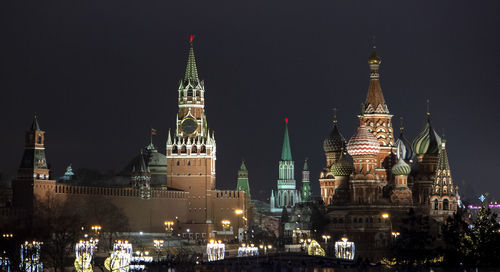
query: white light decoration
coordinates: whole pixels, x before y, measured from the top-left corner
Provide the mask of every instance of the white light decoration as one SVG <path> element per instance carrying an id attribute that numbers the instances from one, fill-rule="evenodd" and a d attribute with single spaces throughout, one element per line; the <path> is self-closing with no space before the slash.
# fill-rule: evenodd
<path id="1" fill-rule="evenodd" d="M 86 241 L 80 240 L 75 246 L 75 259 L 74 266 L 76 271 L 79 272 L 92 272 L 92 265 L 91 263 L 95 246 L 93 242 L 94 241 Z"/>
<path id="2" fill-rule="evenodd" d="M 210 262 L 215 261 L 222 260 L 224 259 L 225 251 L 225 245 L 220 239 L 217 243 L 215 240 L 211 239 L 207 245 L 207 249 L 208 261 Z"/>
<path id="3" fill-rule="evenodd" d="M 20 266 L 20 270 L 28 272 L 43 272 L 43 264 L 40 260 L 40 252 L 42 243 L 37 241 L 29 242 L 26 241 L 24 244 L 21 244 L 20 261 L 21 259 Z"/>
<path id="4" fill-rule="evenodd" d="M 348 238 L 342 236 L 341 241 L 337 241 L 335 244 L 335 254 L 336 258 L 346 260 L 353 260 L 355 255 L 355 246 L 354 242 L 348 242 Z"/>
<path id="5" fill-rule="evenodd" d="M 250 244 L 247 246 L 246 244 L 242 244 L 238 249 L 238 257 L 259 256 L 259 249 L 254 244 Z"/>
<path id="6" fill-rule="evenodd" d="M 10 272 L 11 270 L 11 263 L 8 257 L 4 257 L 0 256 L 0 271 Z"/>
<path id="7" fill-rule="evenodd" d="M 128 272 L 130 268 L 130 264 L 132 255 L 132 244 L 128 243 L 128 241 L 123 241 L 119 240 L 114 243 L 113 250 L 110 256 L 105 260 L 104 265 L 106 269 L 112 272 Z"/>

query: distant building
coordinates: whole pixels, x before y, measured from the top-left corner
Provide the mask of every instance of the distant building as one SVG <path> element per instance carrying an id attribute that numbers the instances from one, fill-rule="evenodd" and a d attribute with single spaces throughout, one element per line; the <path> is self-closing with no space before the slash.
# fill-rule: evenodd
<path id="1" fill-rule="evenodd" d="M 375 251 L 375 249 L 387 247 L 391 237 L 391 232 L 398 232 L 400 220 L 412 209 L 421 214 L 428 215 L 438 224 L 444 222 L 446 218 L 456 212 L 458 199 L 452 179 L 444 141 L 432 128 L 429 110 L 427 114 L 425 127 L 411 145 L 404 135 L 402 127 L 399 139 L 395 141 L 392 123 L 392 116 L 385 101 L 379 79 L 379 68 L 381 61 L 374 48 L 368 60 L 370 75 L 368 93 L 359 118 L 360 122 L 356 132 L 347 143 L 340 132 L 336 117 L 334 118 L 332 131 L 324 143 L 326 163 L 319 180 L 322 199 L 326 206 L 330 223 L 327 228 L 333 239 L 338 239 L 344 235 L 356 243 L 356 249 Z M 413 160 L 415 153 L 417 158 Z"/>
<path id="2" fill-rule="evenodd" d="M 81 186 L 65 182 L 72 179 L 72 169 L 69 167 L 60 182 L 50 179 L 49 169 L 45 155 L 45 132 L 41 130 L 37 115 L 26 134 L 24 155 L 16 179 L 12 181 L 13 195 L 13 209 L 26 211 L 30 213 L 36 212 L 33 204 L 36 199 L 42 200 L 51 195 L 62 200 L 80 200 L 90 202 L 97 197 L 105 198 L 121 209 L 128 218 L 131 232 L 153 232 L 160 233 L 164 231 L 164 220 L 175 221 L 175 233 L 185 238 L 199 240 L 220 236 L 223 231 L 221 220 L 232 221 L 230 229 L 223 232 L 226 236 L 230 230 L 233 237 L 240 237 L 246 225 L 241 217 L 246 215 L 247 204 L 250 196 L 247 171 L 245 185 L 243 174 L 238 181 L 238 190 L 216 190 L 216 144 L 213 130 L 209 130 L 205 111 L 205 98 L 204 83 L 198 77 L 192 39 L 191 38 L 187 66 L 184 78 L 180 81 L 177 93 L 178 98 L 178 111 L 175 132 L 167 134 L 166 155 L 159 153 L 152 141 L 126 166 L 126 171 L 130 178 L 130 184 L 116 187 L 106 186 Z M 244 213 L 235 213 L 241 209 Z"/>
<path id="3" fill-rule="evenodd" d="M 281 159 L 279 162 L 279 177 L 277 183 L 277 188 L 276 195 L 272 189 L 270 200 L 270 211 L 274 213 L 281 213 L 284 207 L 290 211 L 295 205 L 297 203 L 301 202 L 301 195 L 299 190 L 297 190 L 296 185 L 294 169 L 294 162 L 292 158 L 289 136 L 288 129 L 288 118 L 285 121 L 285 129 L 284 136 Z"/>

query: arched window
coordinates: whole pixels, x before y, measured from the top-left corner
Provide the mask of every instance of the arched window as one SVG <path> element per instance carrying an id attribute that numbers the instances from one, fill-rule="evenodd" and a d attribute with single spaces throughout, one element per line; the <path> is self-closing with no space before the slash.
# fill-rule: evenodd
<path id="1" fill-rule="evenodd" d="M 184 144 L 181 149 L 181 153 L 186 153 L 186 147 Z"/>
<path id="2" fill-rule="evenodd" d="M 197 149 L 196 145 L 193 145 L 192 149 L 192 153 L 197 153 Z"/>
<path id="3" fill-rule="evenodd" d="M 199 152 L 203 153 L 206 153 L 206 149 L 205 145 L 202 145 L 201 147 L 201 151 Z"/>
<path id="4" fill-rule="evenodd" d="M 40 135 L 38 135 L 37 140 L 37 144 L 41 144 L 42 142 L 42 136 Z"/>
<path id="5" fill-rule="evenodd" d="M 172 151 L 172 153 L 178 153 L 178 149 L 176 145 L 174 145 Z"/>
<path id="6" fill-rule="evenodd" d="M 176 164 L 178 167 L 180 165 L 180 161 L 177 161 Z"/>
<path id="7" fill-rule="evenodd" d="M 190 97 L 188 96 L 193 96 L 193 92 L 192 88 L 189 88 L 187 91 L 187 96 Z"/>
<path id="8" fill-rule="evenodd" d="M 438 200 L 436 198 L 434 201 L 434 210 L 438 210 L 439 206 L 438 204 Z"/>
<path id="9" fill-rule="evenodd" d="M 189 167 L 191 165 L 190 161 L 188 161 L 187 164 Z"/>
<path id="10" fill-rule="evenodd" d="M 449 201 L 448 199 L 444 199 L 443 202 L 443 210 L 449 210 Z"/>

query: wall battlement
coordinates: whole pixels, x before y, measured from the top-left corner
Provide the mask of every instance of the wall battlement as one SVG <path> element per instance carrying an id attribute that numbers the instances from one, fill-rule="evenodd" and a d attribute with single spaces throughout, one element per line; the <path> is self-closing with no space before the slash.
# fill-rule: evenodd
<path id="1" fill-rule="evenodd" d="M 63 184 L 56 184 L 54 190 L 56 194 L 67 194 L 90 195 L 100 195 L 104 196 L 125 197 L 141 197 L 140 190 L 133 188 L 125 188 L 103 187 L 96 187 L 78 186 Z M 181 199 L 186 198 L 189 194 L 188 192 L 176 191 L 159 190 L 151 189 L 151 198 Z M 35 184 L 35 188 L 38 186 L 47 186 Z"/>

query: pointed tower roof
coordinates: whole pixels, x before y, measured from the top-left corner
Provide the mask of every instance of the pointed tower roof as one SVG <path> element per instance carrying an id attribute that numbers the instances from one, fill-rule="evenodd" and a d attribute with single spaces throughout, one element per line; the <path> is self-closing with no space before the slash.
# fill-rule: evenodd
<path id="1" fill-rule="evenodd" d="M 304 171 L 309 171 L 308 163 L 308 159 L 306 158 L 304 163 L 303 170 Z"/>
<path id="2" fill-rule="evenodd" d="M 247 169 L 244 161 L 243 159 L 240 167 L 240 171 L 247 171 Z"/>
<path id="3" fill-rule="evenodd" d="M 35 113 L 33 120 L 30 130 L 33 131 L 39 131 L 41 130 L 39 124 L 37 115 Z"/>
<path id="4" fill-rule="evenodd" d="M 368 62 L 370 69 L 370 79 L 368 92 L 364 106 L 363 113 L 369 114 L 373 114 L 378 113 L 388 114 L 389 112 L 380 84 L 379 77 L 379 67 L 381 63 L 381 59 L 376 52 L 376 47 L 374 44 L 372 52 L 369 58 Z"/>
<path id="5" fill-rule="evenodd" d="M 199 82 L 198 74 L 196 64 L 193 45 L 193 35 L 190 35 L 190 46 L 188 60 L 184 79 L 185 84 L 190 82 L 195 83 Z"/>
<path id="6" fill-rule="evenodd" d="M 338 124 L 336 116 L 336 109 L 334 109 L 333 128 L 328 138 L 324 140 L 323 144 L 323 148 L 325 152 L 340 152 L 340 151 L 345 149 L 346 144 L 346 140 L 345 139 L 340 132 L 338 128 Z"/>
<path id="7" fill-rule="evenodd" d="M 439 157 L 436 171 L 434 188 L 433 193 L 435 195 L 447 195 L 451 196 L 455 195 L 450 169 L 446 148 L 446 143 L 445 139 L 441 139 L 441 150 L 439 154 Z"/>
<path id="8" fill-rule="evenodd" d="M 412 146 L 403 133 L 404 129 L 402 118 L 401 119 L 400 133 L 399 137 L 395 143 L 395 145 L 397 149 L 398 159 L 401 158 L 406 161 L 408 161 L 412 159 L 414 155 L 412 148 Z"/>
<path id="9" fill-rule="evenodd" d="M 292 161 L 291 149 L 290 145 L 288 129 L 288 118 L 285 118 L 285 130 L 283 143 L 281 159 L 283 161 Z"/>

